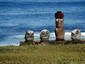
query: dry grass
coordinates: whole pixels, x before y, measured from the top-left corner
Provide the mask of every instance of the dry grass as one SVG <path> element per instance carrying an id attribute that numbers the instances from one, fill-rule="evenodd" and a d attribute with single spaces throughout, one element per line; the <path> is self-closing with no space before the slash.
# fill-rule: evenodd
<path id="1" fill-rule="evenodd" d="M 44 45 L 35 45 L 21 46 L 14 46 L 0 47 L 0 64 L 85 64 L 85 45 L 83 44 L 71 44 L 67 45 L 57 44 L 56 45 L 46 44 L 47 45 L 42 46 Z"/>

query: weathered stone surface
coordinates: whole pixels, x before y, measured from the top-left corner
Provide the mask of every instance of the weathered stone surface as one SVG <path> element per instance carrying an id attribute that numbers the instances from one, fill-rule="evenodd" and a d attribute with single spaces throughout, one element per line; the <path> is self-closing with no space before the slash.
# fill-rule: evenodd
<path id="1" fill-rule="evenodd" d="M 63 41 L 64 39 L 65 32 L 64 27 L 60 28 L 57 28 L 55 29 L 56 41 Z"/>
<path id="2" fill-rule="evenodd" d="M 28 42 L 33 42 L 34 40 L 34 32 L 32 31 L 27 31 L 25 35 L 25 41 Z"/>
<path id="3" fill-rule="evenodd" d="M 80 40 L 81 38 L 81 34 L 80 30 L 76 29 L 72 31 L 71 34 L 71 38 L 73 41 L 76 40 Z"/>
<path id="4" fill-rule="evenodd" d="M 64 18 L 63 20 L 64 16 L 64 15 L 61 11 L 57 11 L 59 12 L 55 13 L 56 22 L 56 26 L 55 31 L 56 41 L 63 41 L 64 40 L 65 30 L 63 25 L 64 23 Z"/>
<path id="5" fill-rule="evenodd" d="M 64 25 L 64 19 L 57 18 L 56 21 L 56 28 L 63 28 L 64 27 L 63 23 Z"/>
<path id="6" fill-rule="evenodd" d="M 57 11 L 55 14 L 55 18 L 60 18 L 60 19 L 64 18 L 64 13 L 63 15 L 62 11 Z"/>
<path id="7" fill-rule="evenodd" d="M 46 41 L 48 41 L 50 36 L 50 34 L 48 30 L 45 29 L 41 31 L 40 34 L 40 40 L 41 42 Z"/>
<path id="8" fill-rule="evenodd" d="M 56 26 L 55 31 L 56 41 L 63 41 L 64 40 L 64 36 L 65 32 L 63 24 L 64 24 L 64 20 L 63 17 L 64 19 L 64 14 L 60 11 L 59 11 L 55 13 L 55 17 L 56 21 L 55 19 L 56 23 Z"/>

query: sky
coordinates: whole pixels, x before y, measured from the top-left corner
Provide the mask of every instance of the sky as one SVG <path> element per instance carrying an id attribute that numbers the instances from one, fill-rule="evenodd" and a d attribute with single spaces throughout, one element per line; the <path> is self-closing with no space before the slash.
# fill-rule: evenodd
<path id="1" fill-rule="evenodd" d="M 85 1 L 85 0 L 0 0 L 0 2 L 81 2 Z"/>

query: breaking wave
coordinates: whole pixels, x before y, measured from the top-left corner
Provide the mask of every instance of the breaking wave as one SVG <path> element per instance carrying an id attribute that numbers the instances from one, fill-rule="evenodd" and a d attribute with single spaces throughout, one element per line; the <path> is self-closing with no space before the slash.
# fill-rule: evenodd
<path id="1" fill-rule="evenodd" d="M 66 32 L 65 35 L 65 40 L 71 40 L 71 32 Z M 26 35 L 15 35 L 13 36 L 12 37 L 12 38 L 23 39 L 24 39 L 24 36 Z M 40 38 L 40 33 L 36 33 L 34 34 L 35 38 L 34 36 L 35 40 L 39 40 Z M 50 40 L 55 40 L 55 33 L 53 32 L 51 33 L 50 34 Z M 82 32 L 81 35 L 81 39 L 85 39 L 85 32 Z"/>

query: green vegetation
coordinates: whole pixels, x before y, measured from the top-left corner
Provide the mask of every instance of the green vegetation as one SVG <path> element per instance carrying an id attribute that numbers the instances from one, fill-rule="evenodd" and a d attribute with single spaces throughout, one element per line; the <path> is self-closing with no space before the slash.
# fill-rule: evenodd
<path id="1" fill-rule="evenodd" d="M 85 45 L 83 44 L 67 44 L 69 45 L 58 44 L 54 45 L 48 44 L 44 45 L 30 45 L 26 46 L 28 45 L 24 46 L 12 46 L 0 47 L 0 64 L 85 64 Z"/>

